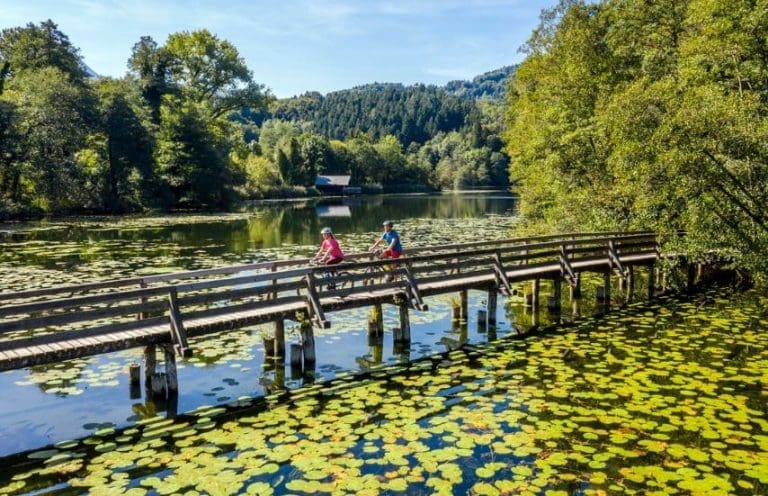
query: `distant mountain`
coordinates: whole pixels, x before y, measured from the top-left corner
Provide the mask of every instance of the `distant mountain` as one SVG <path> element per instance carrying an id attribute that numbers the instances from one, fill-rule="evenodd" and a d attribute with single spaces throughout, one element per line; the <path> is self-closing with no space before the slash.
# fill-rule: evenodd
<path id="1" fill-rule="evenodd" d="M 420 84 L 406 86 L 400 83 L 373 83 L 333 92 L 323 95 L 318 92 L 308 92 L 298 96 L 279 100 L 273 104 L 269 111 L 256 113 L 244 108 L 236 118 L 260 126 L 266 118 L 307 123 L 309 129 L 330 139 L 346 139 L 363 132 L 375 140 L 387 135 L 395 135 L 405 147 L 414 142 L 422 144 L 439 133 L 454 131 L 473 123 L 479 112 L 475 100 L 482 99 L 499 100 L 503 97 L 505 80 L 515 72 L 515 66 L 508 66 L 476 76 L 472 81 L 451 81 L 444 87 Z"/>
<path id="2" fill-rule="evenodd" d="M 451 81 L 446 84 L 444 88 L 448 93 L 463 99 L 486 99 L 499 100 L 504 97 L 505 82 L 509 77 L 514 75 L 516 70 L 517 66 L 507 66 L 491 71 L 490 71 L 475 77 L 472 81 L 460 80 Z"/>
<path id="3" fill-rule="evenodd" d="M 309 92 L 299 96 L 278 101 L 271 110 L 271 117 L 283 120 L 309 122 L 315 132 L 333 139 L 345 139 L 362 132 L 374 139 L 390 134 L 396 136 L 405 145 L 414 142 L 424 142 L 439 132 L 455 131 L 467 124 L 469 116 L 475 107 L 473 103 L 449 94 L 440 87 L 420 84 L 408 86 L 398 83 L 373 83 L 330 93 L 324 96 L 316 92 Z"/>

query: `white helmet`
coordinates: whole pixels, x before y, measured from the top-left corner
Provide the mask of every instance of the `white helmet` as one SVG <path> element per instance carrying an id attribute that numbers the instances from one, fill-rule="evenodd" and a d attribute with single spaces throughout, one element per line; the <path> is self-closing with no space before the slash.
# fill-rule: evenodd
<path id="1" fill-rule="evenodd" d="M 332 234 L 332 231 L 330 227 L 325 227 L 321 230 L 321 234 Z"/>

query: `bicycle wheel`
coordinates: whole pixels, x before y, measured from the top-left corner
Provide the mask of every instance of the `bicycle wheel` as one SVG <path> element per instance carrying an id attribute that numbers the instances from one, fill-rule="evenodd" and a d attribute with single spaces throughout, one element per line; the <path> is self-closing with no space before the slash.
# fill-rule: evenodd
<path id="1" fill-rule="evenodd" d="M 351 289 L 353 285 L 353 281 L 349 277 L 352 273 L 345 271 L 337 272 L 333 278 L 333 282 L 334 286 L 333 289 L 338 290 L 344 290 Z"/>

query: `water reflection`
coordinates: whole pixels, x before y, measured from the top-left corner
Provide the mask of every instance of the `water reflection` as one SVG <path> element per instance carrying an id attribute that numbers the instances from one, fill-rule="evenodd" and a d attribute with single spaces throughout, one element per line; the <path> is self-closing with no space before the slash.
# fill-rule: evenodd
<path id="1" fill-rule="evenodd" d="M 90 266 L 108 261 L 127 263 L 126 267 L 116 263 L 112 273 L 117 276 L 127 275 L 129 271 L 156 265 L 185 269 L 207 267 L 221 264 L 265 260 L 288 254 L 277 250 L 291 248 L 304 250 L 319 243 L 318 233 L 322 227 L 330 226 L 348 249 L 363 249 L 379 231 L 382 219 L 395 219 L 401 235 L 410 247 L 471 237 L 468 232 L 458 232 L 456 228 L 472 221 L 481 231 L 485 224 L 500 237 L 499 227 L 512 226 L 516 200 L 510 195 L 478 194 L 456 195 L 390 195 L 348 198 L 318 199 L 286 203 L 266 202 L 252 205 L 241 213 L 182 216 L 107 218 L 83 218 L 0 225 L 1 263 L 17 266 L 36 266 L 56 270 L 77 268 L 87 271 Z M 492 227 L 485 221 L 504 215 L 504 220 Z"/>

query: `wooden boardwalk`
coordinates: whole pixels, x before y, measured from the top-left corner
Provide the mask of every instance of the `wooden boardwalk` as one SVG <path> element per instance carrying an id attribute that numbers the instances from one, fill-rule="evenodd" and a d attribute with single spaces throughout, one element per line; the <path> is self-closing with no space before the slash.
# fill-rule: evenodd
<path id="1" fill-rule="evenodd" d="M 426 311 L 424 297 L 472 289 L 489 291 L 488 316 L 495 319 L 497 293 L 509 293 L 514 282 L 545 279 L 555 280 L 555 296 L 559 302 L 561 281 L 578 288 L 581 272 L 597 272 L 626 278 L 634 266 L 652 266 L 660 256 L 655 233 L 583 233 L 424 247 L 407 251 L 396 263 L 372 259 L 370 254 L 353 254 L 329 277 L 323 277 L 327 268 L 306 265 L 306 258 L 57 287 L 0 293 L 0 370 L 14 369 L 142 346 L 172 345 L 178 355 L 190 355 L 189 338 L 270 322 L 282 323 L 284 319 L 308 318 L 317 327 L 329 327 L 328 312 L 385 303 L 399 305 L 407 314 L 408 308 Z M 278 345 L 284 347 L 284 336 L 277 336 Z"/>

